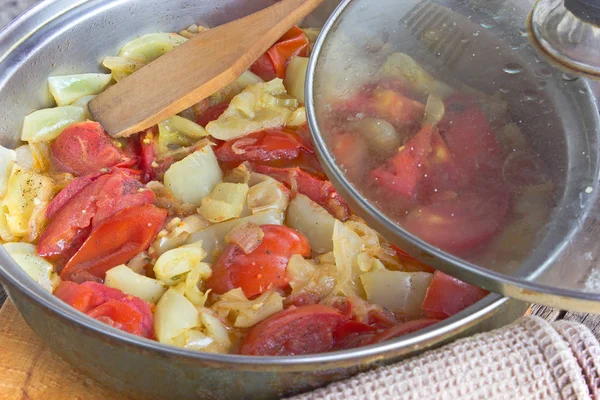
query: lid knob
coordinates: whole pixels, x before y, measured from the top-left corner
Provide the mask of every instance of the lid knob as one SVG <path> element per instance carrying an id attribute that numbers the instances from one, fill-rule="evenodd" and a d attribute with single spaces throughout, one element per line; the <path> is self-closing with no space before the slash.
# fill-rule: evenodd
<path id="1" fill-rule="evenodd" d="M 533 35 L 530 35 L 535 45 L 551 59 L 570 72 L 595 78 L 600 78 L 600 0 L 563 0 L 538 0 L 530 16 L 528 23 Z"/>
<path id="2" fill-rule="evenodd" d="M 600 26 L 600 0 L 565 0 L 565 8 L 578 18 L 588 23 Z"/>

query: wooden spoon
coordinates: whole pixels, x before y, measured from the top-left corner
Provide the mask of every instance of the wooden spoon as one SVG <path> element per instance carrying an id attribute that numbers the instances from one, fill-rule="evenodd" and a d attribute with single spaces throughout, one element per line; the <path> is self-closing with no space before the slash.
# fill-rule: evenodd
<path id="1" fill-rule="evenodd" d="M 98 96 L 89 103 L 89 111 L 112 137 L 124 137 L 148 128 L 204 99 L 233 81 L 246 70 L 274 43 L 292 26 L 315 9 L 324 0 L 282 0 L 274 5 L 245 17 L 203 32 L 114 85 Z"/>

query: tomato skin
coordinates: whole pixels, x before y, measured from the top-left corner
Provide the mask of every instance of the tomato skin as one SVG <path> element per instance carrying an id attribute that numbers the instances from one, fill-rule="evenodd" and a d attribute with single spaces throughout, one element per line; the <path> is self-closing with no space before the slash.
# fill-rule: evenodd
<path id="1" fill-rule="evenodd" d="M 278 168 L 267 166 L 254 164 L 252 168 L 256 172 L 271 176 L 271 177 L 280 181 L 292 190 L 305 195 L 323 207 L 335 217 L 343 221 L 349 218 L 350 214 L 349 207 L 333 186 L 330 181 L 319 179 L 297 167 L 293 168 Z"/>
<path id="2" fill-rule="evenodd" d="M 431 142 L 434 131 L 432 125 L 426 125 L 404 146 L 392 158 L 389 166 L 377 168 L 371 172 L 372 177 L 376 179 L 378 183 L 386 187 L 396 193 L 408 199 L 413 200 L 417 194 L 418 185 L 425 172 L 426 161 L 431 151 Z"/>
<path id="3" fill-rule="evenodd" d="M 312 149 L 306 147 L 299 137 L 294 131 L 283 128 L 278 129 L 271 129 L 252 133 L 241 138 L 228 141 L 220 145 L 215 151 L 215 155 L 220 162 L 225 163 L 240 163 L 245 161 L 262 163 L 277 160 L 290 160 L 297 159 L 301 152 L 313 153 Z M 234 147 L 244 152 L 239 154 L 234 151 Z"/>
<path id="4" fill-rule="evenodd" d="M 247 355 L 263 356 L 267 355 L 274 356 L 297 355 L 318 353 L 327 351 L 334 346 L 333 331 L 347 318 L 333 308 L 325 305 L 317 304 L 299 307 L 292 306 L 269 317 L 251 328 L 244 339 L 240 348 L 240 354 Z"/>
<path id="5" fill-rule="evenodd" d="M 67 263 L 60 275 L 63 280 L 76 280 L 79 273 L 86 272 L 96 277 L 103 279 L 107 270 L 118 265 L 125 263 L 138 254 L 148 248 L 162 227 L 167 215 L 167 211 L 151 205 L 142 205 L 124 209 L 108 218 L 93 231 L 77 252 Z"/>
<path id="6" fill-rule="evenodd" d="M 196 118 L 195 122 L 205 128 L 208 123 L 216 120 L 225 112 L 229 105 L 231 101 L 227 100 L 210 107 L 205 110 L 199 115 Z"/>
<path id="7" fill-rule="evenodd" d="M 96 292 L 90 288 L 78 284 L 70 281 L 62 281 L 57 287 L 54 292 L 54 296 L 58 297 L 79 311 L 86 313 L 103 303 L 104 299 L 102 297 L 98 296 Z"/>
<path id="8" fill-rule="evenodd" d="M 463 176 L 471 181 L 476 179 L 485 182 L 491 180 L 501 179 L 501 170 L 503 163 L 502 150 L 492 130 L 485 113 L 479 108 L 474 100 L 468 96 L 460 94 L 450 97 L 445 101 L 446 111 L 444 118 L 440 124 L 440 129 L 451 153 L 456 155 L 455 161 Z"/>
<path id="9" fill-rule="evenodd" d="M 307 258 L 310 254 L 310 246 L 307 239 L 297 231 L 282 225 L 261 225 L 264 235 L 260 245 L 249 254 L 245 254 L 240 247 L 234 244 L 229 244 L 220 255 L 212 268 L 213 272 L 205 286 L 217 294 L 222 294 L 235 288 L 241 288 L 247 297 L 251 298 L 261 294 L 271 288 L 285 288 L 288 284 L 286 273 L 287 263 L 292 255 L 297 254 Z"/>
<path id="10" fill-rule="evenodd" d="M 55 196 L 49 204 L 45 213 L 48 220 L 52 219 L 60 209 L 61 209 L 79 192 L 98 178 L 108 172 L 99 172 L 81 177 L 75 179 L 66 187 Z"/>
<path id="11" fill-rule="evenodd" d="M 305 57 L 308 53 L 308 48 L 309 44 L 308 40 L 301 29 L 294 25 L 290 30 L 283 35 L 276 43 L 251 66 L 250 70 L 264 80 L 269 81 L 275 78 L 285 78 L 285 68 L 292 57 L 297 56 Z"/>
<path id="12" fill-rule="evenodd" d="M 509 211 L 510 199 L 509 193 L 502 188 L 489 187 L 486 193 L 478 193 L 474 192 L 455 194 L 439 200 L 435 200 L 426 205 L 414 207 L 401 222 L 402 226 L 412 233 L 431 244 L 444 250 L 458 255 L 466 253 L 489 242 L 502 227 Z"/>
<path id="13" fill-rule="evenodd" d="M 62 263 L 71 258 L 78 248 L 85 240 L 91 231 L 108 218 L 127 207 L 154 203 L 155 198 L 153 193 L 140 184 L 128 171 L 117 168 L 91 179 L 83 177 L 84 183 L 71 183 L 76 189 L 82 186 L 81 190 L 70 190 L 68 194 L 74 194 L 69 198 L 57 196 L 57 201 L 61 208 L 54 205 L 54 199 L 48 207 L 53 210 L 49 224 L 41 236 L 37 246 L 37 254 Z M 82 184 L 91 181 L 86 185 Z"/>
<path id="14" fill-rule="evenodd" d="M 104 168 L 116 166 L 132 166 L 136 161 L 129 158 L 114 144 L 99 123 L 90 121 L 69 125 L 57 138 L 50 147 L 53 161 L 55 166 L 59 171 L 71 173 L 78 176 L 92 173 Z"/>
<path id="15" fill-rule="evenodd" d="M 468 284 L 439 271 L 437 271 L 434 275 L 425 296 L 423 303 L 421 307 L 427 317 L 443 319 L 451 316 L 459 312 L 472 305 L 486 296 L 488 292 L 478 287 Z"/>
<path id="16" fill-rule="evenodd" d="M 91 317 L 115 327 L 133 334 L 151 339 L 154 338 L 153 325 L 153 317 L 150 305 L 137 297 L 127 295 L 119 290 L 94 282 L 87 282 L 80 284 L 68 281 L 62 281 L 54 292 L 54 295 L 73 307 Z"/>

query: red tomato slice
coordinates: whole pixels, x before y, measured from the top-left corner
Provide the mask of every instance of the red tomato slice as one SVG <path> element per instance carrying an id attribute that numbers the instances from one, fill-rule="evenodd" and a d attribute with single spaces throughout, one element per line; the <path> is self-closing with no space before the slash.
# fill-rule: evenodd
<path id="1" fill-rule="evenodd" d="M 277 77 L 281 78 L 285 78 L 285 68 L 292 57 L 297 56 L 305 57 L 308 52 L 309 41 L 299 27 L 294 26 L 280 38 L 278 42 L 275 44 L 250 67 L 251 71 L 267 82 Z"/>
<path id="2" fill-rule="evenodd" d="M 241 138 L 232 140 L 225 142 L 215 150 L 215 154 L 218 160 L 223 163 L 240 163 L 245 161 L 256 162 L 266 162 L 276 160 L 290 160 L 297 159 L 301 152 L 308 152 L 313 153 L 312 149 L 306 147 L 295 132 L 284 128 L 255 132 Z"/>
<path id="3" fill-rule="evenodd" d="M 344 341 L 352 335 L 361 334 L 367 332 L 374 332 L 378 329 L 374 326 L 363 323 L 358 321 L 350 320 L 339 325 L 334 332 L 334 340 L 339 343 Z"/>
<path id="4" fill-rule="evenodd" d="M 357 135 L 349 133 L 341 134 L 335 136 L 334 140 L 331 141 L 332 145 L 332 150 L 335 156 L 338 165 L 342 166 L 346 171 L 347 174 L 352 178 L 360 177 L 364 173 L 365 167 L 369 158 L 366 141 L 361 137 Z"/>
<path id="5" fill-rule="evenodd" d="M 297 167 L 293 168 L 278 168 L 261 165 L 253 165 L 253 170 L 260 173 L 273 177 L 288 186 L 293 192 L 297 192 L 305 195 L 323 207 L 335 217 L 343 221 L 350 217 L 349 207 L 333 186 L 329 180 L 321 180 L 304 171 Z"/>
<path id="6" fill-rule="evenodd" d="M 129 158 L 115 145 L 99 123 L 90 121 L 72 124 L 65 129 L 51 145 L 52 158 L 54 163 L 58 170 L 75 174 L 76 175 L 84 175 L 92 173 L 104 168 L 116 166 L 132 166 L 136 161 Z"/>
<path id="7" fill-rule="evenodd" d="M 468 193 L 454 194 L 450 193 L 448 197 L 433 201 L 429 204 L 415 207 L 406 217 L 401 220 L 401 225 L 410 232 L 433 245 L 454 254 L 463 254 L 487 243 L 498 232 L 505 222 L 509 208 L 509 193 L 502 187 L 495 187 L 483 188 L 488 193 Z"/>
<path id="8" fill-rule="evenodd" d="M 98 172 L 74 179 L 73 181 L 55 196 L 49 204 L 46 210 L 46 216 L 49 220 L 53 218 L 59 210 L 63 208 L 72 198 L 84 188 L 101 176 L 109 172 Z"/>
<path id="9" fill-rule="evenodd" d="M 217 120 L 226 110 L 230 103 L 229 99 L 228 100 L 215 105 L 208 108 L 196 117 L 196 123 L 204 127 L 210 122 Z"/>
<path id="10" fill-rule="evenodd" d="M 283 288 L 288 285 L 286 270 L 289 259 L 292 255 L 297 254 L 307 258 L 310 254 L 310 246 L 307 239 L 297 231 L 282 225 L 261 225 L 264 235 L 260 245 L 249 254 L 245 254 L 239 246 L 231 244 L 226 247 L 212 267 L 213 272 L 211 276 L 206 282 L 206 286 L 218 295 L 238 287 L 242 289 L 248 298 L 252 298 L 272 288 Z"/>
<path id="11" fill-rule="evenodd" d="M 78 280 L 78 274 L 85 272 L 97 277 L 103 279 L 107 270 L 118 265 L 125 263 L 135 256 L 149 247 L 156 235 L 162 228 L 168 212 L 152 205 L 143 205 L 126 208 L 108 218 L 94 230 L 78 251 L 68 262 L 60 275 L 63 280 Z"/>
<path id="12" fill-rule="evenodd" d="M 91 317 L 115 327 L 142 337 L 154 338 L 153 325 L 153 317 L 150 305 L 137 297 L 127 295 L 119 290 L 94 282 L 86 282 L 81 285 L 71 281 L 64 281 L 54 290 L 54 295 L 80 311 Z"/>
<path id="13" fill-rule="evenodd" d="M 54 292 L 55 296 L 61 299 L 73 307 L 82 312 L 86 313 L 90 311 L 101 304 L 105 301 L 103 297 L 98 295 L 95 291 L 88 287 L 83 286 L 71 281 L 62 281 L 57 287 Z"/>
<path id="14" fill-rule="evenodd" d="M 501 170 L 503 163 L 502 150 L 491 128 L 487 117 L 472 98 L 464 95 L 455 95 L 446 100 L 446 112 L 444 118 L 440 124 L 440 130 L 451 153 L 455 155 L 455 161 L 463 176 L 480 181 L 501 180 Z"/>
<path id="15" fill-rule="evenodd" d="M 404 146 L 400 150 L 391 160 L 390 164 L 384 167 L 379 167 L 372 171 L 371 175 L 375 178 L 377 183 L 408 199 L 414 199 L 417 193 L 418 186 L 425 172 L 426 162 L 431 150 L 431 142 L 434 131 L 432 125 L 426 125 Z"/>
<path id="16" fill-rule="evenodd" d="M 332 348 L 334 344 L 333 332 L 345 320 L 344 316 L 332 307 L 317 304 L 308 306 L 296 307 L 292 306 L 262 321 L 250 329 L 240 348 L 240 354 L 259 356 L 280 356 L 309 354 L 325 352 Z"/>
<path id="17" fill-rule="evenodd" d="M 478 287 L 468 284 L 439 271 L 437 271 L 434 275 L 427 291 L 421 308 L 428 317 L 443 319 L 453 315 L 463 310 L 472 305 L 486 296 L 488 292 Z"/>
<path id="18" fill-rule="evenodd" d="M 87 185 L 77 184 L 83 186 L 80 190 L 72 190 L 73 196 L 65 201 L 66 196 L 57 198 L 61 208 L 51 213 L 53 217 L 39 240 L 37 247 L 37 252 L 39 256 L 65 261 L 71 257 L 93 229 L 99 225 L 107 218 L 128 207 L 153 203 L 155 198 L 153 193 L 132 177 L 130 173 L 122 169 L 114 169 L 108 173 L 95 177 Z M 51 202 L 49 207 L 56 209 Z"/>

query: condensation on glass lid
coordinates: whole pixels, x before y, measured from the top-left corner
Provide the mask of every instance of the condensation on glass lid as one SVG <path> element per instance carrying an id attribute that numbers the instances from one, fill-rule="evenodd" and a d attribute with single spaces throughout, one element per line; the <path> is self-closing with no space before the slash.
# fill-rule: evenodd
<path id="1" fill-rule="evenodd" d="M 363 1 L 349 2 L 322 42 L 314 70 L 313 93 L 315 121 L 325 151 L 339 186 L 366 208 L 369 215 L 378 214 L 428 243 L 475 265 L 507 276 L 526 277 L 541 282 L 552 274 L 539 272 L 557 259 L 586 220 L 597 194 L 584 192 L 596 178 L 598 150 L 594 100 L 588 81 L 558 70 L 531 46 L 524 21 L 533 3 L 438 0 L 397 2 L 386 0 L 366 8 Z M 590 263 L 568 279 L 562 278 L 551 285 L 570 288 L 583 286 Z"/>

